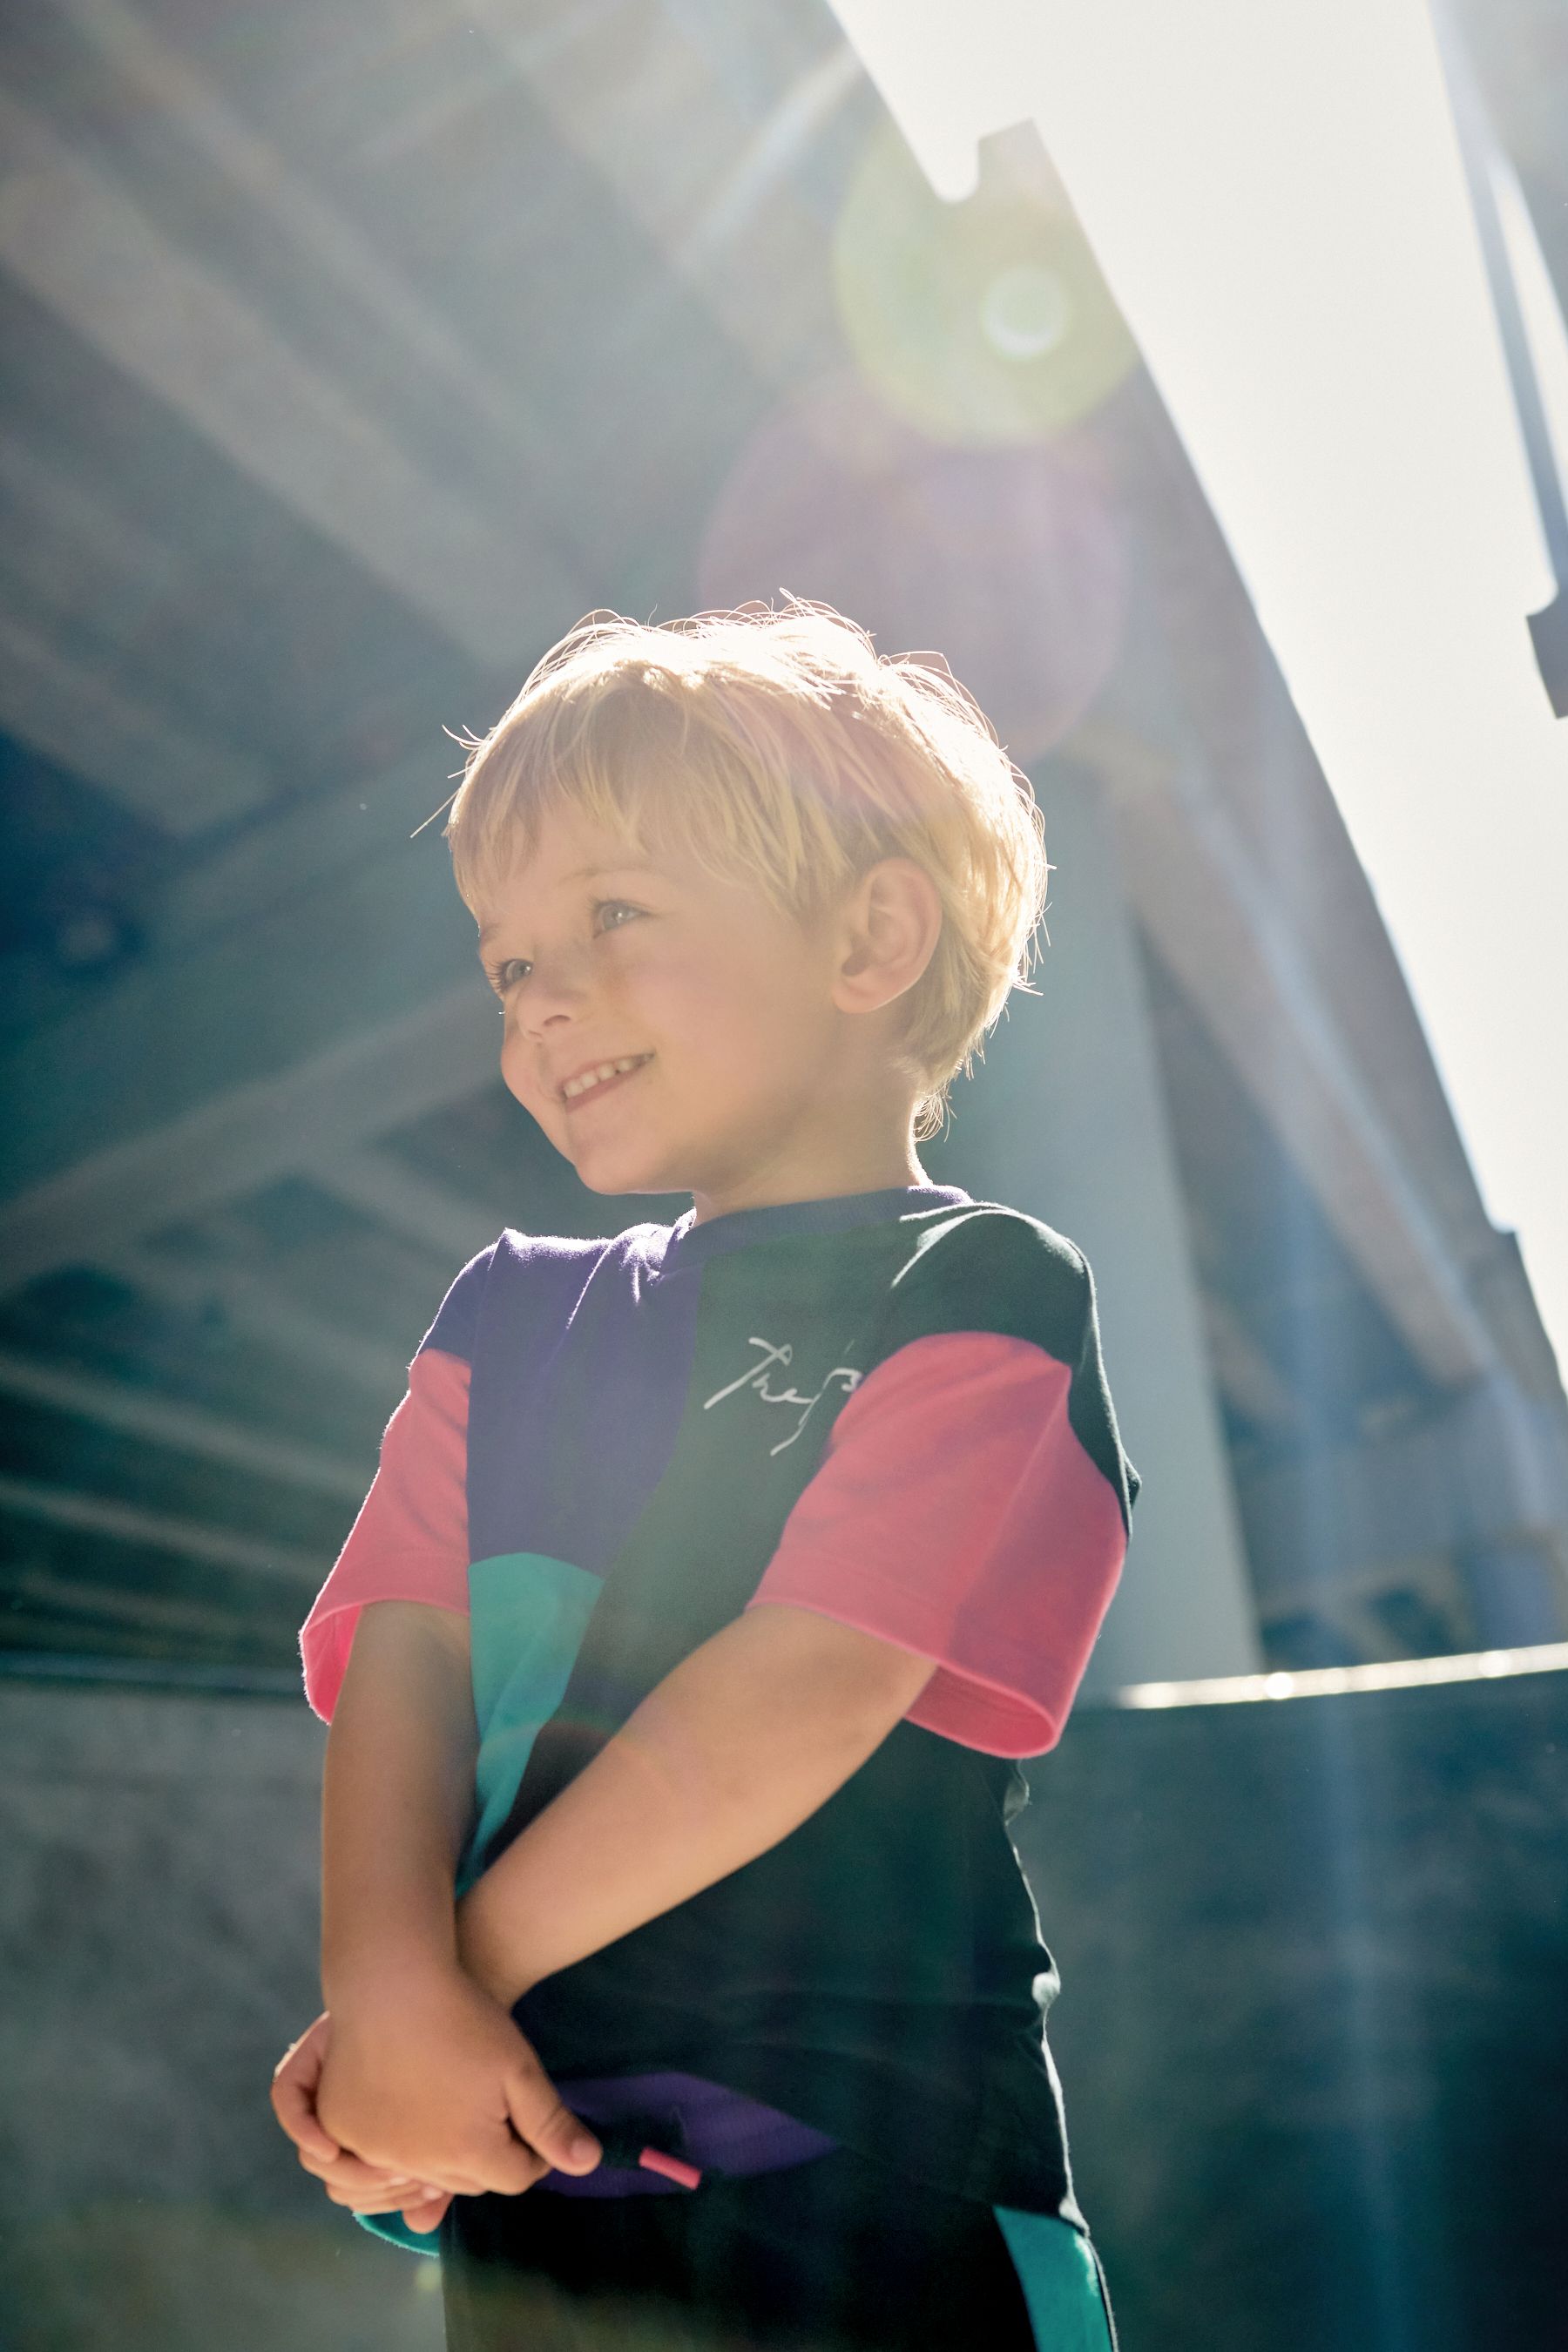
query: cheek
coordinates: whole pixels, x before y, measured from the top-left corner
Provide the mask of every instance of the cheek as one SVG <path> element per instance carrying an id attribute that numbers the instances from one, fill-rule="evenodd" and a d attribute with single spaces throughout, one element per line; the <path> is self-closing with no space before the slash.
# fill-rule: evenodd
<path id="1" fill-rule="evenodd" d="M 696 1010 L 689 1031 L 710 1071 L 734 1095 L 770 1095 L 818 1066 L 826 1042 L 822 1025 L 816 1018 L 809 980 L 783 958 L 759 971 L 749 966 L 731 972 Z"/>
<path id="2" fill-rule="evenodd" d="M 548 1114 L 554 1106 L 539 1087 L 533 1072 L 533 1058 L 524 1041 L 509 1022 L 502 1044 L 500 1060 L 500 1075 L 509 1091 L 541 1124 L 548 1124 Z"/>
<path id="3" fill-rule="evenodd" d="M 613 1020 L 625 1019 L 640 1040 L 667 1056 L 694 1044 L 700 1046 L 727 1009 L 726 976 L 700 953 L 647 952 L 622 959 L 605 992 Z"/>

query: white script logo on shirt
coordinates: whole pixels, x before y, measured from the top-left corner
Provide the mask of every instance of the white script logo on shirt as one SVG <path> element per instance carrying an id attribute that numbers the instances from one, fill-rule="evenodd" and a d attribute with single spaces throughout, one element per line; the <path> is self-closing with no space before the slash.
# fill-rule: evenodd
<path id="1" fill-rule="evenodd" d="M 855 1368 L 835 1367 L 816 1392 L 805 1396 L 792 1386 L 776 1391 L 770 1383 L 770 1376 L 775 1367 L 788 1368 L 793 1360 L 793 1349 L 789 1342 L 776 1345 L 754 1335 L 747 1344 L 764 1352 L 750 1370 L 704 1401 L 704 1412 L 741 1391 L 751 1389 L 767 1404 L 801 1407 L 798 1422 L 789 1434 L 769 1449 L 772 1456 L 792 1445 L 802 1433 L 814 1407 L 836 1382 L 846 1396 L 858 1385 L 864 1376 Z"/>

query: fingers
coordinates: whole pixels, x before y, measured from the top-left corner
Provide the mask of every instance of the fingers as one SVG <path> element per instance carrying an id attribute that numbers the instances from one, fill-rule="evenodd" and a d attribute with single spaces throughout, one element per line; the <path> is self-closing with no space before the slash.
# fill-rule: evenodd
<path id="1" fill-rule="evenodd" d="M 486 2151 L 484 2157 L 458 2168 L 432 2165 L 434 2179 L 363 2158 L 344 2149 L 330 2160 L 300 2147 L 297 2157 L 302 2168 L 321 2181 L 331 2201 L 354 2211 L 384 2212 L 402 2210 L 411 2189 L 418 2191 L 421 2205 L 440 2200 L 442 2211 L 453 2194 L 520 2193 L 550 2168 L 513 2139 Z"/>
<path id="2" fill-rule="evenodd" d="M 345 2150 L 331 2161 L 321 2160 L 301 2148 L 298 2157 L 302 2168 L 321 2180 L 331 2193 L 343 2191 L 342 2201 L 353 2202 L 359 2193 L 370 2196 L 391 2185 L 405 2190 L 416 2177 L 368 2163 Z"/>
<path id="3" fill-rule="evenodd" d="M 270 2093 L 271 2105 L 279 2123 L 303 2155 L 307 2151 L 320 2161 L 330 2162 L 341 2156 L 341 2147 L 321 2124 L 316 2113 L 316 2097 L 327 2048 L 329 2020 L 323 2013 L 285 2053 L 274 2072 Z"/>
<path id="4" fill-rule="evenodd" d="M 350 2187 L 326 2183 L 326 2193 L 332 2203 L 356 2213 L 373 2215 L 420 2212 L 435 2208 L 443 2213 L 451 2198 L 451 2192 L 432 2183 L 384 2179 L 374 2185 Z M 423 2221 L 416 2226 L 426 2228 L 435 2225 Z"/>
<path id="5" fill-rule="evenodd" d="M 478 2193 L 480 2184 L 476 2177 L 439 2184 L 395 2168 L 371 2163 L 344 2150 L 332 2159 L 322 2159 L 301 2147 L 297 2153 L 301 2167 L 321 2181 L 331 2200 L 354 2212 L 379 2213 L 416 2210 L 433 2213 L 435 2218 L 409 2224 L 423 2231 L 436 2228 L 456 2188 L 466 2193 Z"/>
<path id="6" fill-rule="evenodd" d="M 452 2191 L 435 2185 L 378 2171 L 348 2158 L 334 2173 L 353 2173 L 363 2178 L 324 2179 L 327 2194 L 333 2202 L 358 2214 L 379 2216 L 398 2211 L 410 2231 L 427 2235 L 438 2228 L 452 2200 Z"/>
<path id="7" fill-rule="evenodd" d="M 411 2191 L 422 2199 L 458 2194 L 472 2196 L 485 2193 L 492 2185 L 488 2175 L 492 2167 L 480 2158 L 455 2166 L 435 2161 L 416 2174 L 389 2166 L 372 2166 L 356 2159 L 346 2159 L 328 2170 L 319 2169 L 316 2174 L 333 2200 L 356 2210 L 399 2209 Z"/>
<path id="8" fill-rule="evenodd" d="M 326 2184 L 326 2193 L 331 2202 L 355 2213 L 380 2214 L 402 2210 L 405 2206 L 423 2202 L 446 2192 L 437 2190 L 431 2184 L 415 2184 L 405 2181 L 393 2186 L 389 2183 L 352 2189 L 334 2184 Z"/>

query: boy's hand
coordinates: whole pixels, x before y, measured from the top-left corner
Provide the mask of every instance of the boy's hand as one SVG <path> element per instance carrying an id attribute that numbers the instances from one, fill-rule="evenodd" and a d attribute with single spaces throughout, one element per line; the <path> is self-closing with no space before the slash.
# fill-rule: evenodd
<path id="1" fill-rule="evenodd" d="M 323 2012 L 285 2054 L 273 2074 L 271 2102 L 279 2124 L 296 2146 L 300 2165 L 322 2181 L 330 2199 L 360 2214 L 400 2211 L 410 2229 L 430 2233 L 437 2227 L 451 2200 L 449 2193 L 368 2165 L 338 2144 L 321 2125 L 316 2111 L 316 2095 L 328 2045 L 330 2017 Z"/>
<path id="2" fill-rule="evenodd" d="M 333 2016 L 316 2088 L 316 2129 L 381 2174 L 458 2194 L 521 2194 L 552 2168 L 577 2174 L 594 2168 L 602 2153 L 591 2133 L 566 2109 L 534 2053 L 506 2012 L 454 1967 L 431 1966 L 365 1990 Z"/>

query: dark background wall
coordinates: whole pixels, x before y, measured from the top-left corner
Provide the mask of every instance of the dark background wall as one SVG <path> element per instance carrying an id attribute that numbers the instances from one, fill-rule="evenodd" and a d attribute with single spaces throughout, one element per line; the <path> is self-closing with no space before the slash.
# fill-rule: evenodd
<path id="1" fill-rule="evenodd" d="M 1563 1893 L 1564 1826 L 1568 1826 L 1568 1680 L 1555 1674 L 1336 1697 L 1078 1717 L 1058 1755 L 1034 1769 L 1036 1801 L 1018 1823 L 1019 1842 L 1065 1980 L 1052 2036 L 1069 2099 L 1081 2198 L 1102 2242 L 1128 2352 L 1504 2352 L 1563 2341 L 1568 2294 L 1563 2168 L 1568 2115 L 1568 1914 Z"/>
<path id="2" fill-rule="evenodd" d="M 1568 2278 L 1561 2177 L 1568 2099 L 1568 1917 L 1561 1890 L 1568 1783 L 1568 1676 L 1542 1674 L 1397 1692 L 1153 1711 L 1086 1709 L 1040 1765 L 1016 1833 L 1065 1984 L 1052 2032 L 1068 2098 L 1081 2196 L 1105 2254 L 1127 2352 L 1533 2352 L 1562 2338 Z M 279 2049 L 313 2011 L 317 1729 L 301 1706 L 264 1700 L 0 1685 L 0 1985 L 1 2339 L 13 2352 L 419 2351 L 440 2341 L 432 2266 L 380 2248 L 321 2205 L 272 2127 L 264 2086 Z"/>

